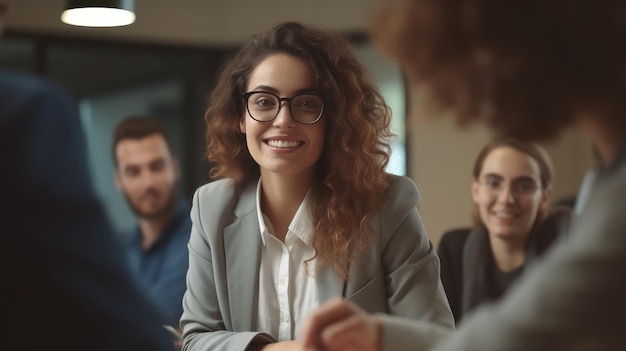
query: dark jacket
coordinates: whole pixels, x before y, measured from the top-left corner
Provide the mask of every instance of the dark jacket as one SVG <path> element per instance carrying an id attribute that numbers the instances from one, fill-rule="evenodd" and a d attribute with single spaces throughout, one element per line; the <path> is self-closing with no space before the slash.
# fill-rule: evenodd
<path id="1" fill-rule="evenodd" d="M 0 78 L 0 181 L 2 188 L 0 195 L 0 276 L 2 280 L 0 306 L 5 322 L 2 331 L 2 349 L 37 350 L 172 350 L 173 344 L 159 323 L 156 310 L 146 300 L 129 275 L 121 246 L 112 234 L 102 207 L 91 186 L 86 157 L 86 146 L 76 104 L 59 89 L 36 78 L 2 71 Z"/>
<path id="2" fill-rule="evenodd" d="M 492 274 L 497 270 L 493 256 L 490 249 L 487 231 L 482 225 L 472 228 L 457 228 L 444 233 L 438 246 L 438 253 L 441 264 L 441 279 L 457 325 L 459 324 L 463 316 L 482 303 L 499 299 L 509 287 L 509 282 L 504 290 L 494 287 Z M 564 235 L 570 218 L 570 209 L 559 208 L 552 211 L 546 219 L 530 234 L 527 244 L 525 266 L 533 262 L 545 252 L 560 235 Z M 515 272 L 521 273 L 523 266 Z"/>

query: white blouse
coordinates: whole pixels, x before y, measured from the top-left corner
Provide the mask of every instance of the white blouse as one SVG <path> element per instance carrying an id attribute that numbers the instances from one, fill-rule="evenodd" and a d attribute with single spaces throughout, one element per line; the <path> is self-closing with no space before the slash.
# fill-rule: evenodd
<path id="1" fill-rule="evenodd" d="M 259 283 L 257 330 L 268 333 L 279 341 L 294 340 L 300 323 L 308 313 L 318 307 L 317 287 L 314 276 L 315 270 L 315 259 L 305 264 L 305 260 L 310 259 L 315 252 L 311 244 L 313 229 L 309 207 L 308 192 L 298 209 L 288 228 L 284 243 L 275 237 L 275 232 L 268 218 L 262 213 L 260 204 L 261 190 L 261 183 L 259 179 L 256 202 L 259 224 L 262 241 Z"/>

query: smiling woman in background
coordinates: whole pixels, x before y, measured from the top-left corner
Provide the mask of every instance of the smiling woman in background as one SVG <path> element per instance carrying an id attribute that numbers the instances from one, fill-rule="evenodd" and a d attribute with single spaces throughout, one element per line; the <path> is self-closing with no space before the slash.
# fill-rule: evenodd
<path id="1" fill-rule="evenodd" d="M 473 216 L 474 228 L 448 231 L 443 236 L 437 249 L 441 262 L 441 277 L 457 326 L 464 315 L 483 302 L 494 301 L 504 295 L 517 279 L 528 264 L 543 253 L 558 235 L 560 221 L 567 221 L 568 211 L 557 211 L 546 221 L 551 190 L 552 166 L 548 154 L 537 145 L 508 138 L 492 141 L 483 147 L 475 160 L 471 190 L 475 206 Z"/>

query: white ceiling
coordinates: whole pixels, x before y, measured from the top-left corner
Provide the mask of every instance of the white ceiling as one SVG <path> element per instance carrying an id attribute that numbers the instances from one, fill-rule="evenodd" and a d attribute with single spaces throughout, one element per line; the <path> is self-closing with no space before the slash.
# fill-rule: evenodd
<path id="1" fill-rule="evenodd" d="M 315 26 L 322 29 L 344 33 L 366 33 L 376 0 L 135 0 L 135 7 L 137 20 L 129 26 L 116 28 L 90 28 L 69 26 L 60 21 L 60 15 L 65 4 L 65 0 L 9 0 L 9 9 L 5 17 L 6 29 L 15 31 L 77 37 L 91 37 L 118 40 L 210 47 L 238 45 L 253 33 L 265 30 L 280 22 L 287 21 L 296 21 Z"/>

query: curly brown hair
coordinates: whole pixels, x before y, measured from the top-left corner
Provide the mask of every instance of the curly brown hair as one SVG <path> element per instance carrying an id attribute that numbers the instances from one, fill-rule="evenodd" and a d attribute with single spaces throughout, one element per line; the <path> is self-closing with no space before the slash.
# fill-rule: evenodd
<path id="1" fill-rule="evenodd" d="M 392 134 L 389 127 L 391 112 L 368 72 L 354 55 L 348 41 L 343 37 L 291 22 L 278 25 L 266 32 L 254 35 L 249 39 L 236 55 L 220 72 L 215 86 L 211 93 L 205 117 L 207 125 L 207 158 L 216 165 L 209 174 L 213 178 L 230 178 L 239 190 L 248 182 L 260 177 L 260 169 L 247 150 L 245 139 L 239 128 L 239 122 L 246 111 L 242 95 L 245 91 L 251 71 L 268 55 L 282 53 L 298 57 L 309 64 L 315 75 L 319 90 L 325 100 L 324 116 L 326 120 L 325 145 L 321 156 L 316 165 L 316 173 L 312 186 L 312 211 L 314 230 L 313 241 L 319 269 L 332 264 L 339 275 L 346 277 L 348 266 L 355 254 L 368 244 L 371 234 L 367 227 L 368 220 L 385 205 L 383 195 L 388 186 L 385 169 L 389 161 L 390 147 L 387 140 Z"/>
<path id="2" fill-rule="evenodd" d="M 609 124 L 623 134 L 626 130 L 626 100 L 623 95 L 626 90 L 626 2 L 619 0 L 525 0 L 512 1 L 491 0 L 382 0 L 372 30 L 375 41 L 384 52 L 396 57 L 416 85 L 418 93 L 425 93 L 431 103 L 424 112 L 433 113 L 432 108 L 450 110 L 462 125 L 482 119 L 499 134 L 513 136 L 521 140 L 541 141 L 556 136 L 563 127 L 573 124 L 575 112 L 586 109 L 607 115 Z"/>

